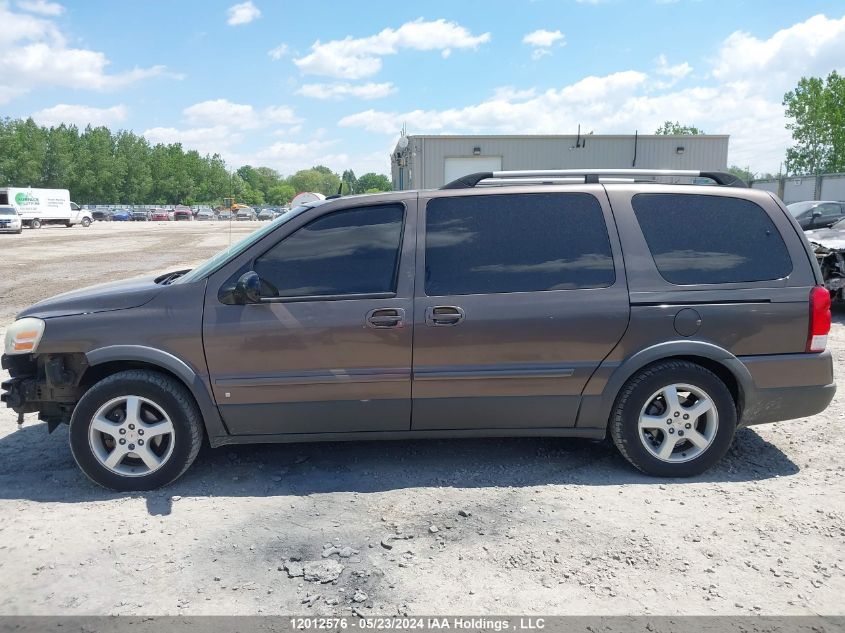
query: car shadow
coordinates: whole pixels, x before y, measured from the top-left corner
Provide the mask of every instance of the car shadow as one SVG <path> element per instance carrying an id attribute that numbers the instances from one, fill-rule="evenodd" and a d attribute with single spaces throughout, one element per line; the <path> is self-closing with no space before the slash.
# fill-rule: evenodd
<path id="1" fill-rule="evenodd" d="M 489 488 L 549 485 L 603 485 L 756 481 L 795 474 L 800 470 L 778 447 L 765 440 L 752 429 L 740 429 L 727 456 L 707 472 L 694 478 L 678 480 L 647 477 L 630 466 L 608 441 L 551 438 L 460 439 L 244 445 L 212 449 L 205 445 L 190 470 L 173 484 L 149 493 L 112 493 L 90 482 L 78 469 L 67 445 L 67 427 L 63 426 L 48 435 L 44 424 L 29 424 L 0 439 L 0 499 L 28 500 L 38 502 L 86 502 L 140 496 L 146 499 L 148 511 L 154 515 L 169 515 L 173 496 L 217 496 L 282 497 L 338 492 L 372 493 L 424 487 Z"/>

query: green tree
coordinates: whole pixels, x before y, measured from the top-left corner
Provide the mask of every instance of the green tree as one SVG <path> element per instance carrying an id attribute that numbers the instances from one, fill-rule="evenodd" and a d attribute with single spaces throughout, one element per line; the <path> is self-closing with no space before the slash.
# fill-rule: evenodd
<path id="1" fill-rule="evenodd" d="M 358 193 L 358 188 L 357 179 L 355 175 L 353 170 L 349 169 L 342 172 L 341 180 L 344 185 L 344 189 L 343 193 L 347 194 L 351 194 Z"/>
<path id="2" fill-rule="evenodd" d="M 676 121 L 674 122 L 666 120 L 655 132 L 655 134 L 660 135 L 701 135 L 706 133 L 701 129 L 694 126 L 683 125 Z"/>
<path id="3" fill-rule="evenodd" d="M 359 176 L 357 183 L 357 188 L 359 193 L 371 193 L 376 192 L 389 191 L 393 188 L 390 179 L 384 175 L 370 172 Z"/>
<path id="4" fill-rule="evenodd" d="M 747 183 L 755 179 L 753 172 L 751 172 L 749 168 L 743 168 L 733 165 L 728 168 L 728 172 L 741 179 Z"/>
<path id="5" fill-rule="evenodd" d="M 783 100 L 788 120 L 787 127 L 791 132 L 795 145 L 787 149 L 786 170 L 789 174 L 808 174 L 845 171 L 845 78 L 833 70 L 826 79 L 818 77 L 802 78 L 795 89 L 786 93 Z"/>
<path id="6" fill-rule="evenodd" d="M 293 186 L 284 183 L 280 183 L 270 188 L 266 195 L 267 195 L 266 200 L 269 204 L 276 205 L 284 205 L 289 203 L 297 193 Z"/>
<path id="7" fill-rule="evenodd" d="M 307 170 L 301 170 L 287 179 L 287 183 L 295 189 L 296 193 L 309 192 L 318 192 L 328 196 L 337 193 L 341 182 L 339 177 L 327 167 L 323 166 L 316 166 Z"/>

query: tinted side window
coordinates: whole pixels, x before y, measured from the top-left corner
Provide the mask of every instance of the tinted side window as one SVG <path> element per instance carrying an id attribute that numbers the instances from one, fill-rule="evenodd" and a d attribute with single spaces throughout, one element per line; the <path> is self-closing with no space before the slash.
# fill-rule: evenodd
<path id="1" fill-rule="evenodd" d="M 680 285 L 749 282 L 779 279 L 788 276 L 792 269 L 792 263 L 782 237 L 766 212 L 755 203 L 737 198 L 703 195 L 663 194 L 638 194 L 633 197 L 632 205 L 660 274 L 670 283 Z"/>
<path id="2" fill-rule="evenodd" d="M 838 216 L 842 214 L 842 210 L 839 204 L 827 203 L 829 204 L 823 204 L 818 206 L 815 210 L 820 212 L 822 217 L 829 218 Z"/>
<path id="3" fill-rule="evenodd" d="M 361 294 L 395 292 L 396 277 L 405 208 L 401 205 L 387 205 L 339 211 L 317 218 L 280 242 L 255 260 L 254 269 L 266 284 L 269 296 L 292 297 L 297 296 Z"/>
<path id="4" fill-rule="evenodd" d="M 522 292 L 605 287 L 613 284 L 615 276 L 609 240 L 601 208 L 594 196 L 578 193 L 490 195 L 432 199 L 427 206 L 426 218 L 425 291 L 428 296 Z"/>

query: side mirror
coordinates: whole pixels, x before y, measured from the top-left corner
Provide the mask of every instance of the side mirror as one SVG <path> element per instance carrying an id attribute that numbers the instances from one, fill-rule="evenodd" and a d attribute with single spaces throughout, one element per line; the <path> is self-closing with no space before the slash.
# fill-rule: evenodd
<path id="1" fill-rule="evenodd" d="M 241 303 L 260 303 L 261 299 L 261 281 L 259 275 L 253 271 L 248 271 L 239 278 L 236 284 L 235 293 Z"/>
<path id="2" fill-rule="evenodd" d="M 815 218 L 817 218 L 821 216 L 822 214 L 822 212 L 818 210 L 814 210 L 812 213 L 812 217 Z"/>

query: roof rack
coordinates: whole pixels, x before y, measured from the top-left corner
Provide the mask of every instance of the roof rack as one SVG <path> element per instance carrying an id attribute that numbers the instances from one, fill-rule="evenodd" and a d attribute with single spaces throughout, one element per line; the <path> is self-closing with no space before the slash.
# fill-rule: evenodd
<path id="1" fill-rule="evenodd" d="M 561 170 L 528 170 L 480 172 L 464 176 L 444 185 L 440 189 L 460 189 L 473 188 L 480 184 L 542 184 L 548 182 L 554 185 L 556 180 L 563 182 L 599 183 L 601 179 L 609 183 L 611 178 L 625 178 L 638 180 L 644 177 L 654 178 L 664 177 L 706 178 L 713 181 L 716 185 L 747 188 L 747 183 L 730 173 L 714 171 L 642 169 L 563 169 Z"/>

